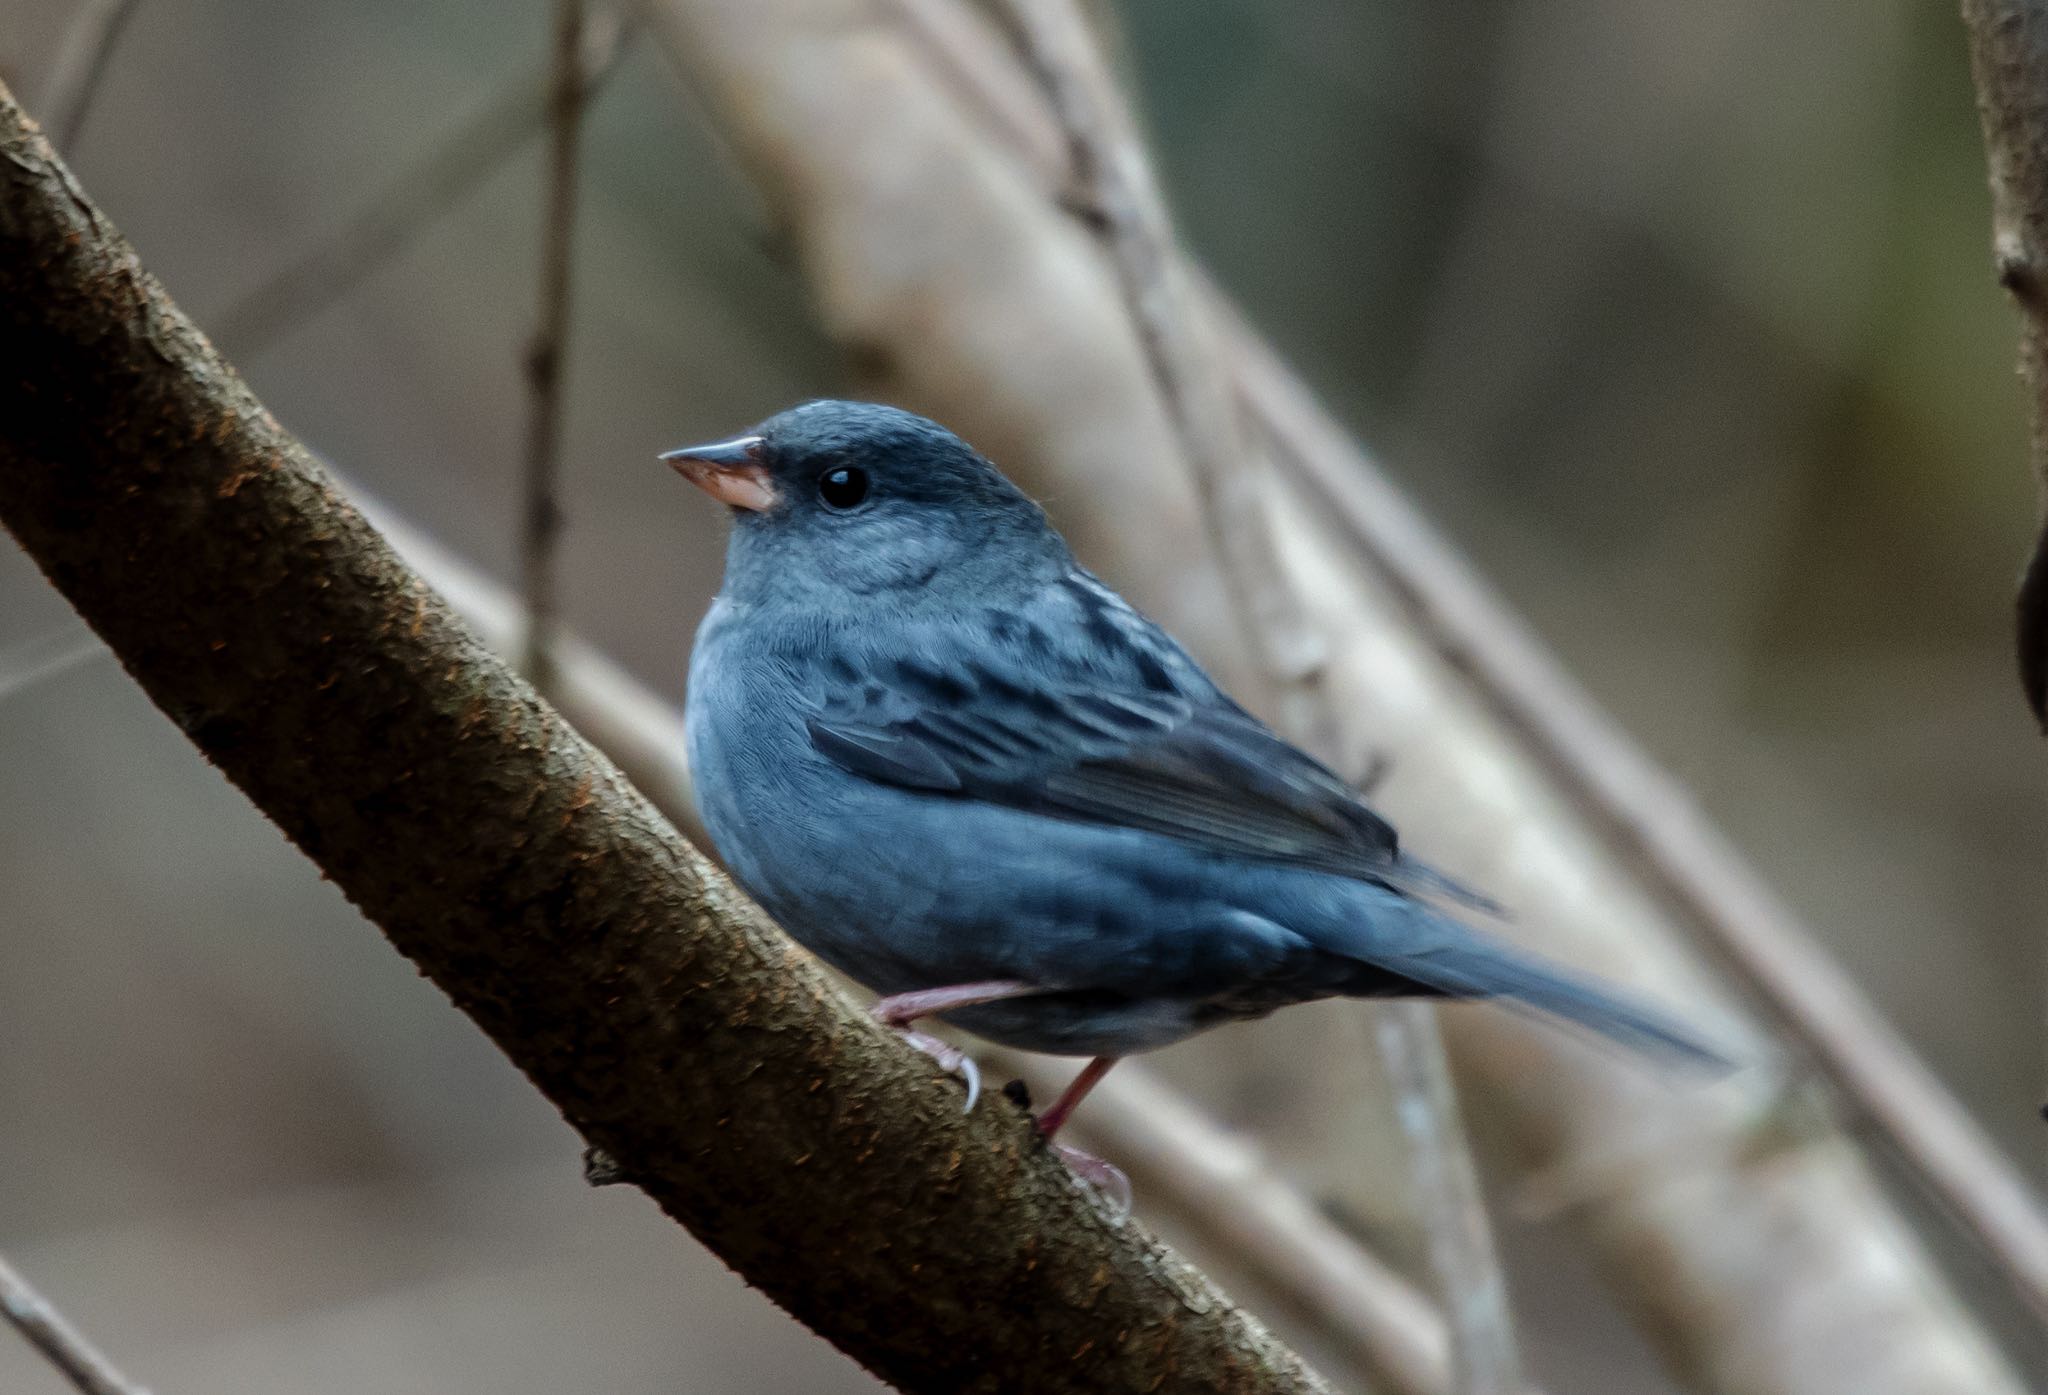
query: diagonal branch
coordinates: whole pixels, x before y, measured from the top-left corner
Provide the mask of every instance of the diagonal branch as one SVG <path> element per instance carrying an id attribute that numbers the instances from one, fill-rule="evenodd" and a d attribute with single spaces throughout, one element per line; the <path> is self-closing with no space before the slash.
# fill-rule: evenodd
<path id="1" fill-rule="evenodd" d="M 963 1116 L 958 1091 L 858 1011 L 561 718 L 500 664 L 399 559 L 177 309 L 0 88 L 0 518 L 155 702 L 528 1075 L 584 1137 L 751 1283 L 904 1391 L 1181 1389 L 1304 1392 L 1327 1388 L 1255 1320 L 1135 1224 L 1119 1224 L 1044 1150 L 1021 1112 L 994 1100 Z"/>
<path id="2" fill-rule="evenodd" d="M 84 1395 L 148 1395 L 147 1391 L 129 1381 L 113 1364 L 13 1267 L 0 1256 L 0 1314 Z"/>
<path id="3" fill-rule="evenodd" d="M 1191 280 L 1137 125 L 1079 8 L 1070 0 L 1008 0 L 1004 7 L 1065 135 L 1080 211 L 1105 245 L 1183 459 L 1194 477 L 1202 516 L 1248 647 L 1259 654 L 1281 728 L 1313 752 L 1340 759 L 1346 714 L 1333 706 L 1323 677 L 1327 643 L 1310 618 L 1276 550 L 1267 501 L 1271 492 L 1268 461 L 1245 437 L 1237 396 L 1211 325 L 1193 299 Z M 1432 1268 L 1449 1326 L 1456 1388 L 1467 1395 L 1508 1395 L 1522 1385 L 1507 1293 L 1433 1007 L 1420 1002 L 1377 1005 L 1374 1035 L 1395 1093 L 1413 1191 L 1420 1205 Z"/>

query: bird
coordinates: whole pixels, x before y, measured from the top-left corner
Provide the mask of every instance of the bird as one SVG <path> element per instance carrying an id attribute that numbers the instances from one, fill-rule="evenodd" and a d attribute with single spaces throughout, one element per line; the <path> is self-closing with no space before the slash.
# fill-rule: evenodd
<path id="1" fill-rule="evenodd" d="M 1724 1051 L 1663 1011 L 1539 958 L 1472 922 L 1498 919 L 1498 906 L 1415 858 L 1353 786 L 1232 700 L 1176 640 L 1078 563 L 1042 508 L 957 435 L 927 418 L 883 404 L 818 399 L 780 412 L 740 435 L 660 456 L 732 515 L 722 584 L 698 631 L 686 681 L 685 732 L 704 828 L 734 878 L 789 934 L 832 967 L 879 996 L 873 1015 L 964 1081 L 970 1111 L 981 1086 L 972 1058 L 914 1025 L 930 1017 L 1022 1051 L 1091 1058 L 1035 1126 L 1083 1177 L 1129 1199 L 1129 1184 L 1112 1164 L 1058 1142 L 1057 1132 L 1116 1060 L 1285 1007 L 1332 997 L 1502 1000 L 1674 1061 L 1721 1071 Z"/>

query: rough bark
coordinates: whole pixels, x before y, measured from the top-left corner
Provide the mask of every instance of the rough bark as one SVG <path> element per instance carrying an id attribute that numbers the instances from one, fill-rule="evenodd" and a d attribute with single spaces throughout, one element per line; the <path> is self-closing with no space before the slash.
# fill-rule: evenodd
<path id="1" fill-rule="evenodd" d="M 986 87 L 968 92 L 960 49 L 936 58 L 906 17 L 944 6 L 857 0 L 661 0 L 648 19 L 704 93 L 798 253 L 822 314 L 874 392 L 928 410 L 980 442 L 1049 501 L 1085 555 L 1212 659 L 1230 654 L 1194 507 L 1136 339 L 1096 242 L 1047 195 L 1042 165 L 1018 156 Z M 1619 1295 L 1696 1388 L 1749 1395 L 1948 1395 L 1948 1391 L 2015 1392 L 2022 1387 L 1952 1295 L 1834 1121 L 1760 1071 L 1718 1092 L 1679 1090 L 1503 1013 L 1446 1012 L 1452 1053 L 1478 1107 L 1492 1110 L 1532 1166 L 1555 1182 Z M 1352 559 L 1301 489 L 1276 485 L 1281 552 L 1331 643 L 1329 680 L 1339 699 L 1395 758 L 1383 800 L 1419 852 L 1509 901 L 1529 942 L 1695 1010 L 1735 1019 L 1736 1009 L 1693 960 L 1681 929 L 1414 625 L 1399 595 Z"/>
<path id="2" fill-rule="evenodd" d="M 1132 1224 L 1119 1225 L 1039 1146 L 1021 1114 L 997 1098 L 963 1117 L 958 1088 L 866 1020 L 593 750 L 484 647 L 398 558 L 167 297 L 0 88 L 0 518 L 159 706 L 432 979 L 497 1042 L 589 1141 L 747 1279 L 877 1373 L 907 1390 L 1323 1390 L 1321 1382 L 1200 1275 Z"/>
<path id="3" fill-rule="evenodd" d="M 2032 461 L 2038 482 L 2048 491 L 2048 5 L 2038 0 L 1963 0 L 1961 10 L 1969 35 L 1972 66 L 1989 165 L 1996 274 L 2022 314 L 2020 363 L 2033 403 Z M 2048 730 L 2048 525 L 2044 525 L 2023 576 L 2018 602 L 2017 650 L 2024 690 L 2036 718 Z"/>

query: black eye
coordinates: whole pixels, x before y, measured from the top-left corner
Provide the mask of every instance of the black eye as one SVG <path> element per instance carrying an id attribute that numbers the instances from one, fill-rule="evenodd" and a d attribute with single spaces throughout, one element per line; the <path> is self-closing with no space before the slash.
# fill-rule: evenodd
<path id="1" fill-rule="evenodd" d="M 819 496 L 828 507 L 838 510 L 850 509 L 861 503 L 867 495 L 869 486 L 868 477 L 864 471 L 851 467 L 837 467 L 825 472 L 818 479 Z"/>

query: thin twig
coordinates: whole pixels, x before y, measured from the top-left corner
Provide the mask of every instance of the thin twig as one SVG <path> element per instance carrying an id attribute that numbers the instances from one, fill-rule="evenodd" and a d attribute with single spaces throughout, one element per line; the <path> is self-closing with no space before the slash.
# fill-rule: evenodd
<path id="1" fill-rule="evenodd" d="M 1334 756 L 1341 719 L 1322 684 L 1324 645 L 1279 557 L 1266 504 L 1270 483 L 1264 455 L 1246 440 L 1239 403 L 1213 328 L 1191 294 L 1189 275 L 1137 126 L 1074 0 L 1006 0 L 1005 8 L 1065 134 L 1079 210 L 1098 233 L 1116 269 L 1132 319 L 1197 491 L 1240 620 L 1270 680 L 1279 724 L 1309 748 Z M 1521 1388 L 1520 1366 L 1503 1278 L 1433 1010 L 1421 1003 L 1377 1006 L 1375 1035 L 1394 1087 L 1415 1195 L 1422 1212 L 1432 1267 L 1448 1322 L 1455 1388 L 1467 1395 L 1510 1395 Z"/>
<path id="2" fill-rule="evenodd" d="M 556 548 L 563 520 L 556 489 L 562 427 L 562 384 L 571 311 L 574 221 L 577 204 L 577 158 L 587 74 L 583 66 L 585 8 L 581 0 L 556 0 L 549 106 L 551 133 L 544 199 L 537 324 L 524 358 L 530 404 L 523 473 L 523 506 L 520 563 L 528 629 L 522 647 L 522 666 L 532 682 L 545 691 L 549 685 L 549 648 L 556 607 Z"/>
<path id="3" fill-rule="evenodd" d="M 1708 824 L 1692 799 L 1633 742 L 1564 671 L 1522 620 L 1490 589 L 1216 286 L 1197 273 L 1198 296 L 1218 326 L 1247 414 L 1287 475 L 1303 482 L 1405 609 L 1415 631 L 1459 674 L 1652 891 L 1745 986 L 1781 1032 L 1800 1047 L 1844 1100 L 1871 1123 L 1915 1178 L 2037 1312 L 2048 1313 L 2048 1214 L 2018 1171 L 1747 860 Z M 974 108 L 999 113 L 989 126 L 1055 198 L 1066 196 L 1066 175 L 1046 154 L 1057 149 L 1056 123 L 1043 101 L 1017 83 L 988 80 L 990 45 L 968 28 L 923 21 L 938 0 L 894 0 L 938 70 L 953 82 L 974 84 L 966 95 Z"/>
<path id="4" fill-rule="evenodd" d="M 0 1314 L 84 1395 L 148 1395 L 148 1391 L 125 1378 L 97 1348 L 4 1259 L 0 1256 Z"/>
<path id="5" fill-rule="evenodd" d="M 332 232 L 209 321 L 213 338 L 245 361 L 268 348 L 341 298 L 524 147 L 549 119 L 551 90 L 547 74 L 529 70 L 518 73 L 440 147 L 375 193 Z M 599 13 L 584 26 L 581 93 L 586 103 L 615 68 L 630 32 L 610 15 Z"/>
<path id="6" fill-rule="evenodd" d="M 43 94 L 42 108 L 53 144 L 68 153 L 74 149 L 122 31 L 137 7 L 137 0 L 84 0 L 73 18 Z"/>
<path id="7" fill-rule="evenodd" d="M 68 628 L 61 631 L 19 644 L 0 654 L 0 700 L 9 699 L 41 683 L 89 663 L 113 657 L 96 635 Z"/>

